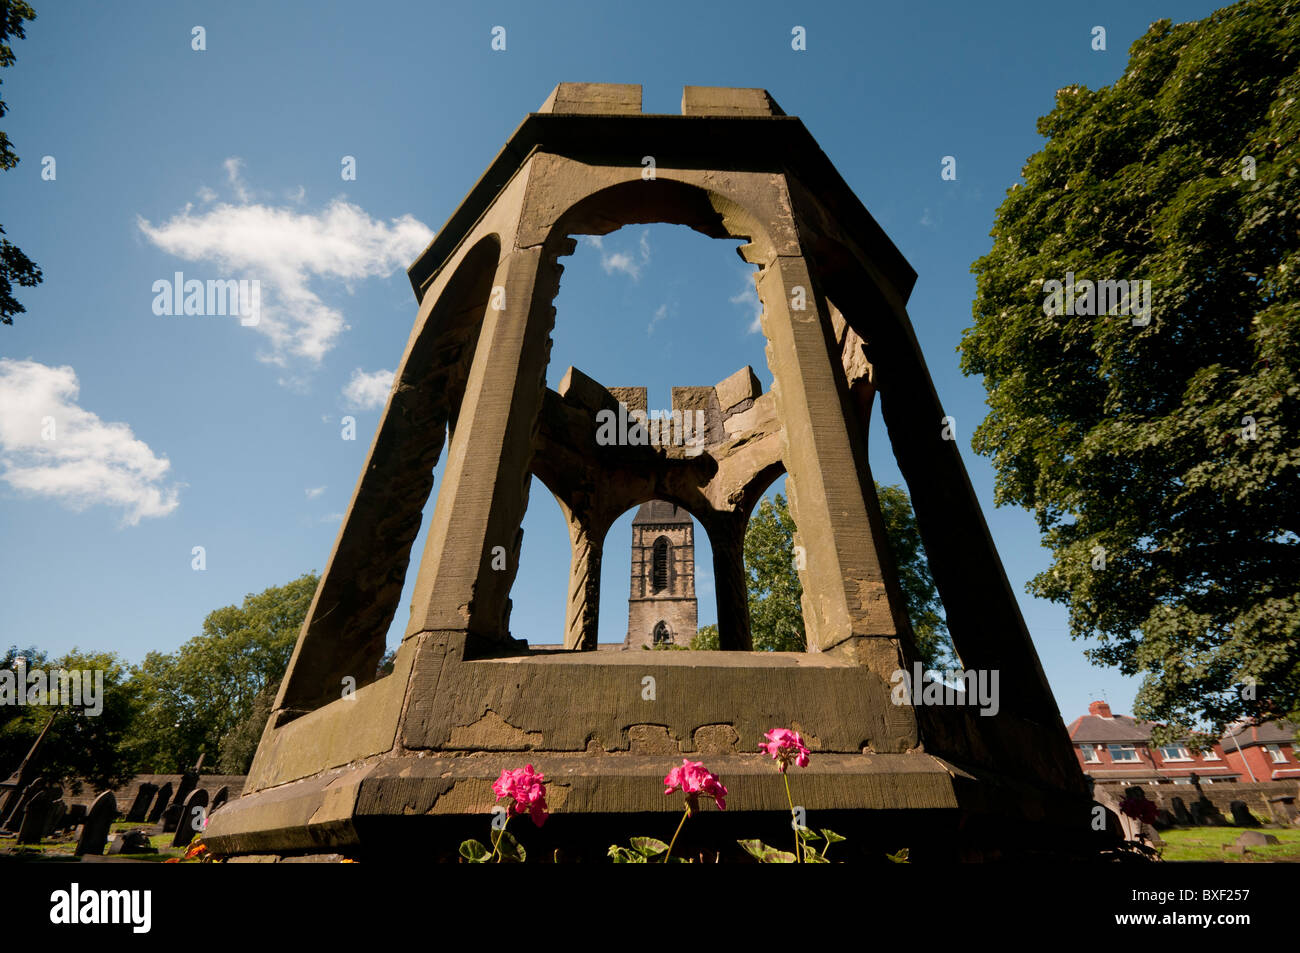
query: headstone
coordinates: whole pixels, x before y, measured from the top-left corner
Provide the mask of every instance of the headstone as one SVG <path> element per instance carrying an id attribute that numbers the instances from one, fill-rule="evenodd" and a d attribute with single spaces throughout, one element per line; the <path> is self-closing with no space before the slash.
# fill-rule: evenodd
<path id="1" fill-rule="evenodd" d="M 183 847 L 189 844 L 196 834 L 201 833 L 205 825 L 209 800 L 206 790 L 196 789 L 189 794 L 183 806 L 172 842 L 172 847 Z"/>
<path id="2" fill-rule="evenodd" d="M 1227 826 L 1227 821 L 1214 803 L 1204 796 L 1192 805 L 1193 817 L 1200 816 L 1198 823 L 1211 826 Z"/>
<path id="3" fill-rule="evenodd" d="M 149 782 L 143 782 L 138 789 L 135 799 L 125 819 L 128 823 L 142 823 L 146 820 L 148 812 L 157 791 L 157 786 Z"/>
<path id="4" fill-rule="evenodd" d="M 1175 821 L 1180 826 L 1190 826 L 1194 823 L 1182 798 L 1175 795 L 1171 801 L 1171 805 Z"/>
<path id="5" fill-rule="evenodd" d="M 1230 810 L 1232 817 L 1232 825 L 1242 827 L 1259 827 L 1260 823 L 1247 808 L 1245 802 L 1239 800 L 1235 800 L 1230 803 Z"/>
<path id="6" fill-rule="evenodd" d="M 147 818 L 147 822 L 151 824 L 156 823 L 160 820 L 171 799 L 172 792 L 173 788 L 170 782 L 166 782 L 159 790 Z"/>
<path id="7" fill-rule="evenodd" d="M 61 828 L 68 809 L 65 801 L 60 799 L 53 802 L 47 818 L 44 836 L 48 837 Z"/>
<path id="8" fill-rule="evenodd" d="M 1189 812 L 1192 824 L 1198 826 L 1202 825 L 1205 821 L 1203 817 L 1203 803 L 1200 801 L 1194 801 L 1189 808 Z"/>
<path id="9" fill-rule="evenodd" d="M 1278 838 L 1274 835 L 1256 831 L 1245 831 L 1236 839 L 1235 844 L 1244 847 L 1256 847 L 1261 846 L 1276 845 L 1280 843 Z"/>
<path id="10" fill-rule="evenodd" d="M 209 816 L 225 803 L 228 799 L 229 795 L 229 791 L 228 786 L 222 786 L 213 797 L 208 812 Z"/>
<path id="11" fill-rule="evenodd" d="M 177 789 L 171 803 L 178 806 L 182 806 L 189 795 L 196 788 L 199 777 L 197 770 L 190 770 L 183 773 Z"/>
<path id="12" fill-rule="evenodd" d="M 64 819 L 63 823 L 64 829 L 74 829 L 85 822 L 87 810 L 85 805 L 81 804 L 73 804 L 68 810 L 68 812 Z"/>
<path id="13" fill-rule="evenodd" d="M 74 852 L 77 856 L 88 855 L 102 855 L 111 826 L 117 815 L 116 801 L 111 791 L 105 791 L 97 797 L 88 812 Z"/>
<path id="14" fill-rule="evenodd" d="M 1295 795 L 1280 795 L 1267 798 L 1270 810 L 1275 820 L 1285 823 L 1294 823 L 1300 820 L 1300 814 L 1297 810 Z"/>
<path id="15" fill-rule="evenodd" d="M 1156 828 L 1162 830 L 1167 829 L 1175 825 L 1176 821 L 1174 815 L 1167 809 L 1161 808 L 1157 813 L 1155 824 Z"/>
<path id="16" fill-rule="evenodd" d="M 23 791 L 17 800 L 13 809 L 3 826 L 10 830 L 17 830 L 22 821 L 27 803 L 39 792 L 45 790 L 46 784 L 44 777 L 39 777 L 32 781 Z"/>
<path id="17" fill-rule="evenodd" d="M 174 833 L 177 829 L 184 807 L 183 803 L 178 803 L 174 801 L 165 808 L 162 818 L 163 828 L 164 833 Z"/>
<path id="18" fill-rule="evenodd" d="M 119 832 L 113 840 L 108 850 L 108 855 L 135 854 L 156 853 L 157 849 L 151 846 L 149 837 L 145 830 L 138 828 Z"/>
<path id="19" fill-rule="evenodd" d="M 32 844 L 39 843 L 44 833 L 52 803 L 47 791 L 42 790 L 35 793 L 27 802 L 19 829 L 17 839 L 17 844 Z"/>

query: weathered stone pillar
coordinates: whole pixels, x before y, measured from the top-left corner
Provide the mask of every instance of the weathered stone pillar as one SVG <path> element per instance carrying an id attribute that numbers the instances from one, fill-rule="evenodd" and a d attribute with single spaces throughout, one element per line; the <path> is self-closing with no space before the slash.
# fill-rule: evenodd
<path id="1" fill-rule="evenodd" d="M 543 252 L 537 246 L 506 255 L 498 267 L 463 400 L 448 451 L 444 481 L 434 511 L 412 601 L 412 611 L 405 638 L 430 630 L 466 630 L 482 636 L 505 638 L 509 591 L 517 570 L 522 520 L 527 502 L 532 431 L 542 402 L 556 276 L 539 283 Z M 505 569 L 499 568 L 504 550 Z"/>
<path id="2" fill-rule="evenodd" d="M 900 590 L 882 568 L 882 558 L 888 558 L 883 525 L 866 456 L 865 435 L 848 425 L 857 418 L 846 390 L 840 354 L 833 337 L 828 309 L 801 256 L 778 256 L 762 271 L 758 286 L 765 310 L 763 321 L 779 414 L 785 425 L 787 493 L 806 559 L 800 573 L 804 594 L 804 618 L 809 651 L 836 651 L 849 654 L 887 680 L 899 664 L 899 648 L 892 640 L 909 631 Z"/>
<path id="3" fill-rule="evenodd" d="M 564 648 L 593 651 L 597 648 L 601 564 L 606 527 L 594 527 L 588 519 L 573 514 L 561 503 L 566 512 L 571 540 L 571 563 L 566 614 Z"/>
<path id="4" fill-rule="evenodd" d="M 743 545 L 746 520 L 742 514 L 727 514 L 710 521 L 707 530 L 712 548 L 720 650 L 752 651 L 752 640 L 748 610 L 748 593 L 743 554 Z"/>

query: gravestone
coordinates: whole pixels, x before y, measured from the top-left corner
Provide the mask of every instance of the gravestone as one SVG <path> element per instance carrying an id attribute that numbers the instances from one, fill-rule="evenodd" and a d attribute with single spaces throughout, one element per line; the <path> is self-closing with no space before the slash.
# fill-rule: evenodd
<path id="1" fill-rule="evenodd" d="M 148 835 L 145 830 L 137 828 L 119 832 L 112 841 L 107 853 L 111 855 L 157 853 L 156 848 L 152 847 Z"/>
<path id="2" fill-rule="evenodd" d="M 149 782 L 143 782 L 138 789 L 135 799 L 125 819 L 129 823 L 145 823 L 150 806 L 157 791 L 157 786 Z"/>
<path id="3" fill-rule="evenodd" d="M 167 807 L 163 813 L 162 818 L 163 831 L 166 833 L 175 833 L 184 807 L 184 803 L 178 803 L 174 800 Z"/>
<path id="4" fill-rule="evenodd" d="M 46 783 L 44 777 L 38 777 L 25 787 L 16 801 L 14 807 L 4 825 L 5 829 L 16 830 L 21 824 L 28 802 L 46 787 Z"/>
<path id="5" fill-rule="evenodd" d="M 1244 847 L 1251 847 L 1277 845 L 1280 843 L 1279 839 L 1274 835 L 1256 831 L 1246 831 L 1241 834 L 1234 843 L 1239 846 Z"/>
<path id="6" fill-rule="evenodd" d="M 157 823 L 162 817 L 170 801 L 173 788 L 171 783 L 167 782 L 159 789 L 151 810 L 147 818 L 147 822 L 151 824 Z"/>
<path id="7" fill-rule="evenodd" d="M 47 818 L 44 836 L 50 836 L 62 827 L 68 809 L 65 801 L 60 799 L 53 802 Z"/>
<path id="8" fill-rule="evenodd" d="M 1175 821 L 1178 826 L 1191 826 L 1195 823 L 1192 818 L 1182 798 L 1175 795 L 1171 801 L 1171 805 Z"/>
<path id="9" fill-rule="evenodd" d="M 188 795 L 179 817 L 172 843 L 172 847 L 182 847 L 188 845 L 195 835 L 202 832 L 206 818 L 209 800 L 207 790 L 195 789 Z"/>
<path id="10" fill-rule="evenodd" d="M 1230 810 L 1232 817 L 1232 825 L 1242 827 L 1257 827 L 1261 824 L 1248 809 L 1244 801 L 1236 800 L 1230 803 Z"/>
<path id="11" fill-rule="evenodd" d="M 47 791 L 42 790 L 37 792 L 27 801 L 17 837 L 17 844 L 34 844 L 39 843 L 44 833 L 52 803 Z"/>
<path id="12" fill-rule="evenodd" d="M 1300 814 L 1297 810 L 1295 795 L 1280 795 L 1267 798 L 1274 819 L 1286 824 L 1300 822 Z"/>
<path id="13" fill-rule="evenodd" d="M 88 855 L 102 856 L 111 826 L 117 815 L 116 801 L 111 791 L 105 791 L 97 797 L 89 810 L 74 852 L 77 856 Z"/>
<path id="14" fill-rule="evenodd" d="M 229 795 L 229 790 L 228 786 L 222 786 L 213 797 L 208 812 L 209 816 L 225 803 L 228 799 Z"/>
<path id="15" fill-rule="evenodd" d="M 84 823 L 87 811 L 86 806 L 82 804 L 73 804 L 68 810 L 63 822 L 64 829 L 74 829 L 78 826 Z"/>

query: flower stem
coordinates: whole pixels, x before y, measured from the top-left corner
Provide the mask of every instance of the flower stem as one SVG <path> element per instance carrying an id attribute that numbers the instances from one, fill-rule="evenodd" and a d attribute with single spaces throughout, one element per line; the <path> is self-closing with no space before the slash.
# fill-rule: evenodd
<path id="1" fill-rule="evenodd" d="M 682 817 L 670 843 L 666 853 L 664 863 L 668 863 L 675 842 L 686 820 L 690 815 L 690 809 L 688 804 L 685 810 Z"/>
<path id="2" fill-rule="evenodd" d="M 802 846 L 799 827 L 798 827 L 788 780 L 788 773 L 782 772 L 784 782 L 787 795 L 787 799 L 790 806 L 792 820 L 795 834 L 796 848 L 796 863 L 803 863 L 804 861 Z"/>
<path id="3" fill-rule="evenodd" d="M 503 859 L 499 854 L 500 843 L 504 835 L 506 826 L 510 818 L 507 816 L 506 821 L 499 830 L 495 834 L 493 840 L 494 847 L 492 857 L 497 858 L 496 862 L 501 863 Z"/>

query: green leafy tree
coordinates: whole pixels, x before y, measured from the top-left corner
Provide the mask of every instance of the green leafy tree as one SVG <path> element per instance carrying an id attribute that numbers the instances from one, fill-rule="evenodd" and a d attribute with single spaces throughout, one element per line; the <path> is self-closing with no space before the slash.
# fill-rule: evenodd
<path id="1" fill-rule="evenodd" d="M 1191 23 L 1157 22 L 1132 45 L 1126 70 L 1113 85 L 1094 91 L 1075 85 L 1058 91 L 1055 108 L 1037 124 L 1047 143 L 1028 162 L 996 214 L 991 251 L 972 265 L 978 281 L 973 324 L 961 341 L 963 371 L 983 375 L 991 412 L 974 433 L 973 446 L 995 463 L 997 501 L 1032 509 L 1054 563 L 1029 584 L 1031 593 L 1068 605 L 1071 637 L 1097 639 L 1089 658 L 1144 677 L 1133 711 L 1144 719 L 1166 722 L 1169 738 L 1203 726 L 1216 734 L 1233 718 L 1300 714 L 1300 229 L 1300 7 L 1285 0 L 1248 0 Z M 1056 307 L 1044 282 L 1068 279 L 1150 281 L 1150 312 L 1091 315 Z"/>
<path id="2" fill-rule="evenodd" d="M 189 769 L 201 752 L 207 752 L 206 764 L 229 766 L 251 757 L 261 730 L 266 722 L 251 728 L 259 702 L 269 712 L 268 692 L 274 698 L 319 580 L 315 574 L 307 574 L 285 585 L 247 596 L 241 607 L 229 606 L 211 612 L 203 622 L 203 634 L 187 642 L 174 654 L 150 653 L 133 675 L 140 711 L 133 728 L 130 749 L 140 770 L 167 772 Z"/>
<path id="3" fill-rule="evenodd" d="M 49 703 L 0 706 L 0 774 L 15 770 L 52 716 L 56 719 L 38 755 L 38 774 L 47 780 L 79 789 L 84 781 L 99 790 L 115 787 L 129 778 L 133 771 L 118 755 L 136 711 L 133 697 L 125 685 L 130 673 L 123 660 L 112 653 L 73 651 L 55 659 L 34 648 L 20 650 L 12 646 L 0 660 L 0 669 L 14 670 L 18 656 L 25 658 L 24 672 L 42 671 L 46 679 L 57 678 L 58 671 L 87 673 L 79 676 L 83 691 L 80 705 L 67 704 L 63 698 L 58 706 Z M 95 686 L 102 686 L 102 695 L 95 688 L 90 695 L 85 694 L 87 676 Z"/>
<path id="4" fill-rule="evenodd" d="M 0 237 L 0 324 L 13 324 L 13 315 L 25 312 L 25 308 L 12 295 L 14 282 L 23 287 L 33 287 L 42 281 L 42 272 L 17 246 Z M 30 5 L 20 0 L 0 0 L 0 68 L 11 66 L 16 59 L 8 41 L 12 37 L 20 39 L 25 37 L 23 22 L 35 20 L 35 14 Z M 6 134 L 0 130 L 0 171 L 12 169 L 19 161 Z M 0 99 L 0 118 L 7 114 L 7 105 Z M 6 234 L 0 225 L 0 236 Z"/>
<path id="5" fill-rule="evenodd" d="M 774 499 L 764 499 L 751 517 L 744 543 L 752 640 L 755 650 L 784 651 L 803 651 L 806 647 L 801 605 L 802 589 L 796 566 L 793 537 L 795 528 L 785 498 L 778 493 Z M 956 663 L 938 595 L 907 494 L 901 487 L 875 484 L 885 523 L 887 540 L 897 568 L 907 610 L 917 641 L 917 649 L 928 668 L 948 668 Z M 719 648 L 717 624 L 702 626 L 690 644 L 692 649 L 715 649 Z"/>

